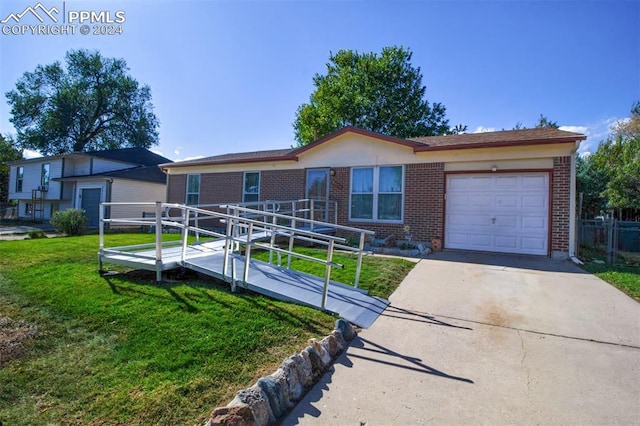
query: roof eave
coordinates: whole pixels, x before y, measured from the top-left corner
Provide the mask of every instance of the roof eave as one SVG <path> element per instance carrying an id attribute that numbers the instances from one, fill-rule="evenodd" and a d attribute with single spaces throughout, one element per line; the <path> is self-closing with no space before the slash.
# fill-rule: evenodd
<path id="1" fill-rule="evenodd" d="M 475 143 L 471 143 L 451 145 L 430 146 L 426 145 L 416 147 L 413 152 L 435 151 L 456 150 L 463 149 L 486 148 L 511 147 L 554 144 L 569 143 L 574 143 L 578 141 L 586 140 L 586 136 L 576 136 L 574 137 L 568 137 L 549 139 L 542 139 L 518 141 L 505 141 L 495 142 Z"/>
<path id="2" fill-rule="evenodd" d="M 205 161 L 193 163 L 183 163 L 179 162 L 160 164 L 159 167 L 164 170 L 176 167 L 195 167 L 215 165 L 243 164 L 248 163 L 257 163 L 275 161 L 298 161 L 298 157 L 293 155 L 289 155 L 285 156 L 279 156 L 269 157 L 253 158 L 238 160 L 238 159 L 215 161 Z"/>

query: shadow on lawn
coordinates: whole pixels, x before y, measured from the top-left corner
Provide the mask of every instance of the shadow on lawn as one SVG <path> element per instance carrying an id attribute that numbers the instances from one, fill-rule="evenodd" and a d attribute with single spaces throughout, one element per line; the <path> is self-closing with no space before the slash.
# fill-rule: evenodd
<path id="1" fill-rule="evenodd" d="M 294 313 L 290 310 L 284 310 L 275 305 L 272 300 L 264 296 L 255 294 L 239 287 L 237 293 L 232 293 L 228 285 L 210 277 L 203 276 L 193 271 L 185 270 L 170 271 L 165 281 L 161 283 L 155 282 L 155 271 L 136 270 L 120 273 L 109 273 L 102 275 L 113 293 L 123 296 L 165 298 L 157 293 L 145 290 L 145 288 L 164 289 L 168 295 L 178 302 L 186 312 L 197 314 L 204 309 L 197 307 L 193 302 L 206 303 L 214 303 L 236 312 L 253 310 L 243 306 L 262 310 L 281 321 L 298 324 L 309 332 L 319 334 L 327 332 L 326 324 L 308 317 Z M 220 291 L 238 298 L 244 303 L 235 304 L 227 302 L 214 297 L 209 290 Z M 180 287 L 187 287 L 194 290 L 197 294 L 180 294 L 174 290 Z"/>

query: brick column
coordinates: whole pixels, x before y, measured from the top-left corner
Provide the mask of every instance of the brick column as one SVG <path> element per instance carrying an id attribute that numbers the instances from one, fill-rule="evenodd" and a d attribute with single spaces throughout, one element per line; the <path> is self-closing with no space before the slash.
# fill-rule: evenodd
<path id="1" fill-rule="evenodd" d="M 570 169 L 571 165 L 570 156 L 564 157 L 555 157 L 554 161 L 552 177 L 551 212 L 552 212 L 551 227 L 551 249 L 552 255 L 564 254 L 568 254 L 569 245 L 570 201 Z"/>

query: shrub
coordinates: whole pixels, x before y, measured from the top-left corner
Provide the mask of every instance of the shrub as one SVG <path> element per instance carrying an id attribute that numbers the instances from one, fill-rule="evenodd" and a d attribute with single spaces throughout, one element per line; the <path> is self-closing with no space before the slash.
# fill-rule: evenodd
<path id="1" fill-rule="evenodd" d="M 51 224 L 56 228 L 56 230 L 70 236 L 73 235 L 83 235 L 86 229 L 87 219 L 82 209 L 67 209 L 67 210 L 55 212 L 51 220 Z"/>
<path id="2" fill-rule="evenodd" d="M 40 230 L 30 230 L 28 233 L 29 240 L 30 239 L 36 239 L 47 238 L 46 233 Z"/>

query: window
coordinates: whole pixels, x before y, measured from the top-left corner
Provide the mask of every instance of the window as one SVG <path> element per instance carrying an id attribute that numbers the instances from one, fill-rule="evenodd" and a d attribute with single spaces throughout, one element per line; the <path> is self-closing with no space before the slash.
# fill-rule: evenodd
<path id="1" fill-rule="evenodd" d="M 33 212 L 33 205 L 30 203 L 25 203 L 25 215 L 31 215 Z"/>
<path id="2" fill-rule="evenodd" d="M 199 205 L 200 181 L 200 174 L 189 174 L 187 176 L 186 199 L 186 204 L 191 205 Z"/>
<path id="3" fill-rule="evenodd" d="M 260 172 L 244 172 L 243 197 L 243 202 L 259 202 Z"/>
<path id="4" fill-rule="evenodd" d="M 23 188 L 24 172 L 24 167 L 20 165 L 17 169 L 16 184 L 16 189 L 15 187 L 16 192 L 22 192 Z"/>
<path id="5" fill-rule="evenodd" d="M 350 219 L 368 221 L 386 221 L 401 222 L 403 218 L 403 166 L 384 166 L 380 167 L 352 168 L 351 181 Z"/>
<path id="6" fill-rule="evenodd" d="M 46 187 L 48 187 L 49 183 L 50 175 L 50 164 L 48 163 L 44 163 L 46 164 L 42 164 L 41 173 L 41 186 Z"/>

